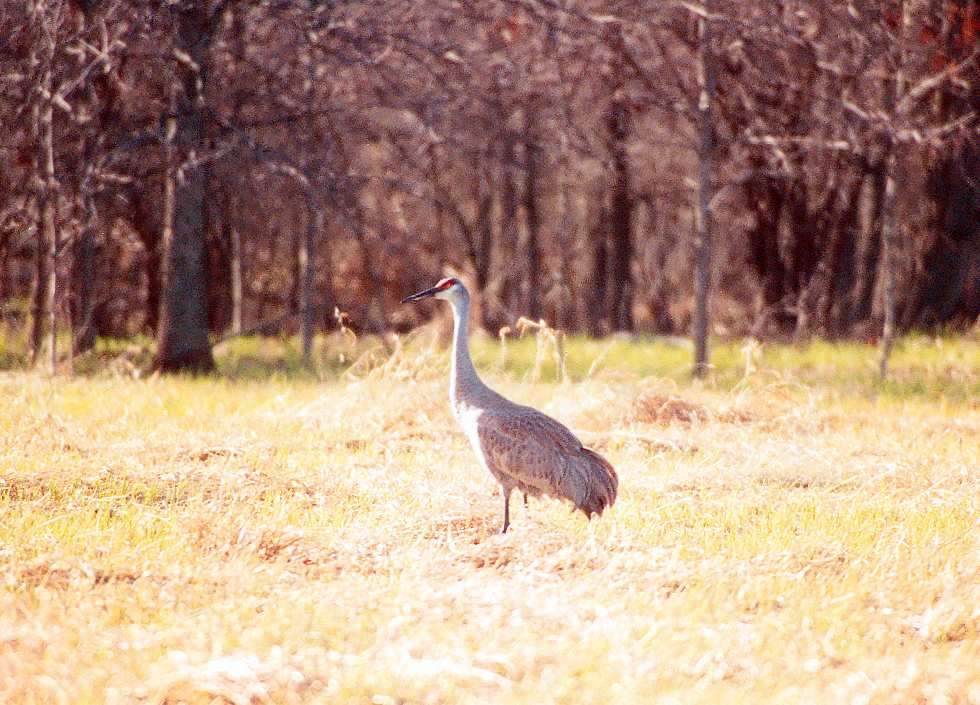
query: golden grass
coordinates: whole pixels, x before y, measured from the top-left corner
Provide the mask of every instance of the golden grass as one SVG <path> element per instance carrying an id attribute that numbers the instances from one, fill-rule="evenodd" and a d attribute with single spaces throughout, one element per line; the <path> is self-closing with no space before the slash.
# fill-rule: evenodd
<path id="1" fill-rule="evenodd" d="M 491 374 L 492 383 L 514 398 L 537 405 L 573 426 L 619 468 L 622 491 L 617 506 L 592 524 L 555 501 L 514 502 L 512 532 L 498 537 L 501 501 L 449 417 L 439 363 L 413 369 L 406 358 L 362 379 L 320 383 L 311 380 L 127 379 L 106 376 L 75 380 L 12 372 L 0 379 L 0 703 L 762 703 L 980 703 L 980 410 L 975 403 L 849 395 L 756 376 L 727 391 L 609 372 L 564 385 L 524 382 Z"/>

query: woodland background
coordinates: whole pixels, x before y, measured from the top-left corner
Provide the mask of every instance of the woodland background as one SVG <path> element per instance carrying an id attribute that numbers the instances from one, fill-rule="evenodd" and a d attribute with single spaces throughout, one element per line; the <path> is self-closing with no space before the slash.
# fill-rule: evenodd
<path id="1" fill-rule="evenodd" d="M 428 286 L 449 270 L 465 277 L 476 299 L 479 323 L 493 333 L 525 314 L 572 333 L 600 336 L 620 331 L 694 335 L 702 363 L 706 334 L 874 339 L 910 329 L 964 329 L 975 325 L 980 309 L 980 145 L 977 138 L 979 5 L 965 0 L 641 2 L 637 0 L 268 0 L 260 2 L 161 0 L 2 0 L 0 24 L 0 326 L 22 337 L 34 362 L 86 351 L 101 336 L 151 335 L 157 339 L 156 365 L 163 370 L 210 368 L 214 340 L 238 333 L 302 332 L 307 351 L 314 331 L 337 327 L 336 310 L 361 332 L 409 329 L 429 310 L 396 306 L 402 295 Z M 71 332 L 71 344 L 45 342 L 58 329 Z"/>

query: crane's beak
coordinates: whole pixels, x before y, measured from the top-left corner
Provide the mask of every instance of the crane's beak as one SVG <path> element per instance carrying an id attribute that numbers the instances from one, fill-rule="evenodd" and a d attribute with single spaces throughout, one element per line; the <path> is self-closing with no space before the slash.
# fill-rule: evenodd
<path id="1" fill-rule="evenodd" d="M 437 287 L 433 287 L 408 296 L 401 300 L 401 303 L 406 303 L 415 301 L 432 296 L 441 290 Z"/>

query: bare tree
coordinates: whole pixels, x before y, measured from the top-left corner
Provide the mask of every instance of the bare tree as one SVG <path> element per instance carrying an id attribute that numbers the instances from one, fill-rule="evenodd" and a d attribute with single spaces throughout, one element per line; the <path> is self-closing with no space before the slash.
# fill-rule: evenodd
<path id="1" fill-rule="evenodd" d="M 172 88 L 171 112 L 166 121 L 167 167 L 164 202 L 164 261 L 163 292 L 156 367 L 163 371 L 209 371 L 214 365 L 208 335 L 205 230 L 205 208 L 206 172 L 199 160 L 204 147 L 204 102 L 209 58 L 208 54 L 220 16 L 204 4 L 173 7 L 175 31 L 174 54 L 177 60 L 174 72 L 181 77 Z"/>
<path id="2" fill-rule="evenodd" d="M 230 331 L 298 332 L 308 356 L 315 325 L 331 323 L 335 303 L 366 331 L 411 326 L 410 312 L 390 305 L 403 291 L 450 267 L 472 277 L 480 321 L 492 331 L 529 312 L 576 332 L 691 330 L 696 343 L 695 374 L 708 368 L 708 330 L 727 329 L 733 334 L 876 337 L 887 326 L 883 344 L 908 328 L 975 322 L 980 251 L 976 212 L 975 10 L 954 2 L 902 3 L 904 24 L 891 7 L 864 1 L 762 4 L 756 0 L 650 5 L 636 0 L 480 3 L 473 0 L 364 0 L 354 3 L 180 2 L 151 13 L 133 0 L 96 4 L 38 0 L 0 15 L 0 118 L 10 134 L 0 145 L 6 169 L 0 176 L 0 283 L 6 320 L 23 320 L 38 357 L 51 327 L 50 284 L 62 289 L 71 252 L 69 311 L 78 350 L 98 334 L 128 336 L 149 326 L 158 336 L 157 362 L 164 369 L 209 367 L 208 336 Z M 43 7 L 59 31 L 47 36 L 27 9 Z M 51 107 L 51 139 L 46 141 L 46 107 Z M 384 21 L 397 11 L 402 27 Z"/>
<path id="3" fill-rule="evenodd" d="M 51 372 L 55 372 L 57 359 L 57 330 L 56 325 L 58 228 L 57 230 L 58 183 L 55 172 L 54 125 L 54 102 L 56 95 L 54 76 L 57 37 L 59 33 L 59 6 L 51 7 L 48 2 L 38 1 L 29 4 L 28 10 L 36 41 L 31 63 L 39 67 L 40 74 L 32 110 L 33 118 L 32 122 L 36 147 L 35 166 L 38 213 L 35 283 L 32 298 L 32 324 L 30 338 L 32 362 L 38 362 L 43 343 L 45 324 L 48 329 L 50 350 L 49 365 Z"/>
<path id="4" fill-rule="evenodd" d="M 540 319 L 542 310 L 541 297 L 541 266 L 540 243 L 541 238 L 540 189 L 540 166 L 542 159 L 542 148 L 539 141 L 533 97 L 525 109 L 524 151 L 525 167 L 524 208 L 526 223 L 526 238 L 527 286 L 528 293 L 527 311 L 533 320 Z"/>
<path id="5" fill-rule="evenodd" d="M 698 162 L 697 235 L 695 241 L 695 310 L 693 328 L 695 351 L 694 375 L 702 378 L 708 371 L 708 355 L 709 303 L 711 268 L 712 233 L 711 228 L 711 201 L 713 193 L 713 176 L 714 128 L 712 120 L 712 104 L 714 100 L 716 78 L 711 37 L 712 5 L 710 0 L 703 0 L 704 13 L 698 16 L 699 43 L 698 62 L 698 125 L 699 139 Z"/>
<path id="6" fill-rule="evenodd" d="M 897 305 L 896 295 L 897 263 L 899 243 L 899 228 L 896 195 L 896 166 L 898 162 L 897 151 L 899 147 L 893 133 L 901 130 L 904 116 L 898 112 L 898 108 L 906 96 L 906 72 L 905 61 L 907 36 L 911 22 L 909 0 L 899 0 L 897 33 L 892 50 L 894 75 L 890 91 L 886 89 L 888 96 L 885 101 L 892 118 L 885 141 L 886 155 L 884 165 L 885 190 L 882 205 L 882 256 L 884 320 L 880 346 L 879 375 L 882 380 L 887 377 L 888 363 L 896 335 Z"/>

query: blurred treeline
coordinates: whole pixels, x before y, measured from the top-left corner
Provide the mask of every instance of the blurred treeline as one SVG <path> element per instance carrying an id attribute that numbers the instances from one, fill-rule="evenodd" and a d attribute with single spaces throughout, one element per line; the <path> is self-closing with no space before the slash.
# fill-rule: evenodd
<path id="1" fill-rule="evenodd" d="M 464 276 L 474 293 L 479 321 L 492 332 L 525 314 L 568 331 L 600 335 L 621 330 L 687 334 L 694 312 L 696 243 L 701 242 L 712 281 L 711 331 L 720 335 L 876 337 L 891 305 L 896 329 L 970 327 L 980 313 L 980 144 L 977 139 L 979 5 L 965 0 L 652 2 L 641 0 L 210 0 L 3 0 L 0 20 L 0 308 L 7 327 L 21 330 L 38 358 L 51 326 L 71 330 L 75 352 L 91 347 L 95 336 L 156 335 L 163 369 L 211 365 L 210 341 L 226 334 L 333 328 L 338 308 L 361 331 L 408 328 L 426 310 L 395 305 L 404 294 L 430 285 L 449 269 Z"/>

